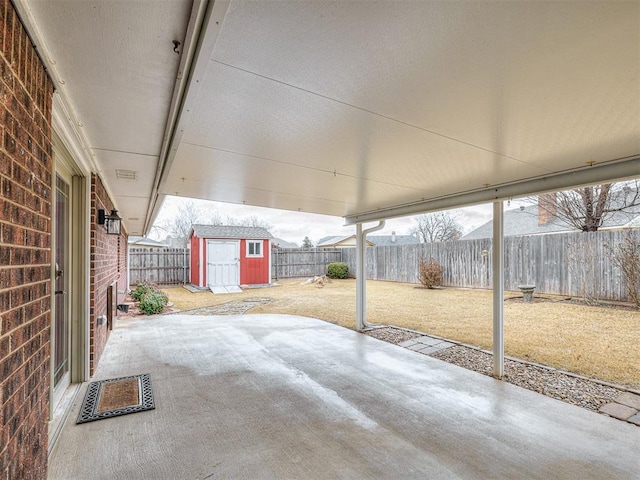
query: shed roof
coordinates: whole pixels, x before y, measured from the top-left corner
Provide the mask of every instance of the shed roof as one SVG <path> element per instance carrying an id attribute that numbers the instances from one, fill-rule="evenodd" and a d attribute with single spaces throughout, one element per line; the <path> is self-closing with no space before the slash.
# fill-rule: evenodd
<path id="1" fill-rule="evenodd" d="M 136 236 L 130 235 L 128 238 L 128 244 L 132 246 L 149 247 L 156 247 L 160 248 L 170 246 L 166 243 L 161 242 L 142 236 Z"/>
<path id="2" fill-rule="evenodd" d="M 231 226 L 209 225 L 192 225 L 192 231 L 197 237 L 204 238 L 244 239 L 270 239 L 274 237 L 265 228 L 259 227 Z"/>

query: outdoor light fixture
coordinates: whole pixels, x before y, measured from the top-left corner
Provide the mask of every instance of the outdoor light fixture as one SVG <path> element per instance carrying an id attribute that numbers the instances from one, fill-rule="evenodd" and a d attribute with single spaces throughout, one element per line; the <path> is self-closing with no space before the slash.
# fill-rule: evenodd
<path id="1" fill-rule="evenodd" d="M 111 214 L 107 215 L 105 209 L 97 209 L 98 216 L 97 223 L 100 225 L 105 225 L 108 234 L 115 235 L 121 235 L 121 224 L 122 220 L 119 216 L 117 210 L 111 210 Z"/>

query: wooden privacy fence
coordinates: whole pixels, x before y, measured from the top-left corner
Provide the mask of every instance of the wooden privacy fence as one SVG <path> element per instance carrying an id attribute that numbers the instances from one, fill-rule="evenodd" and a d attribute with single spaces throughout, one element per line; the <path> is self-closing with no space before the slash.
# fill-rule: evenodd
<path id="1" fill-rule="evenodd" d="M 324 249 L 320 248 L 302 249 L 298 248 L 288 249 L 274 248 L 271 253 L 272 267 L 272 277 L 274 280 L 286 278 L 303 277 L 326 274 L 328 264 L 334 262 L 342 262 L 342 249 Z"/>
<path id="2" fill-rule="evenodd" d="M 507 290 L 518 291 L 518 284 L 536 284 L 536 292 L 572 296 L 586 296 L 607 300 L 627 301 L 626 281 L 620 271 L 611 261 L 611 249 L 622 243 L 627 235 L 640 241 L 640 230 L 601 231 L 592 233 L 568 233 L 528 236 L 506 237 L 504 243 L 504 254 L 505 286 Z M 432 257 L 443 265 L 443 285 L 448 286 L 476 288 L 492 288 L 492 243 L 491 239 L 479 239 L 462 241 L 394 246 L 370 247 L 366 248 L 366 278 L 409 283 L 418 283 L 418 260 Z M 355 271 L 355 248 L 343 249 L 342 260 L 348 264 L 352 275 Z"/>
<path id="3" fill-rule="evenodd" d="M 148 248 L 136 247 L 129 249 L 129 265 L 130 285 L 134 286 L 142 282 L 146 282 L 164 285 L 190 283 L 189 275 L 190 253 L 188 249 L 178 248 Z"/>
<path id="4" fill-rule="evenodd" d="M 142 282 L 148 282 L 163 285 L 190 283 L 190 249 L 174 248 L 146 248 L 136 247 L 129 250 L 129 259 L 130 285 L 134 286 Z M 342 249 L 281 249 L 272 249 L 271 255 L 273 280 L 287 278 L 304 277 L 325 274 L 329 263 L 342 261 Z"/>

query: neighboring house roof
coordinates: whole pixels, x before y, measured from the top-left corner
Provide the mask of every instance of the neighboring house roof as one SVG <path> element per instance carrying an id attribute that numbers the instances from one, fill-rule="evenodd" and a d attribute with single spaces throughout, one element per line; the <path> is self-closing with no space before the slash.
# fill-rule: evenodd
<path id="1" fill-rule="evenodd" d="M 538 205 L 525 206 L 518 209 L 508 210 L 504 211 L 504 236 L 513 236 L 534 235 L 574 231 L 576 230 L 555 217 L 547 223 L 540 225 L 538 221 Z M 605 220 L 599 230 L 628 227 L 640 226 L 640 211 L 630 213 L 620 212 L 612 212 Z M 493 237 L 493 221 L 491 220 L 462 237 L 461 240 L 469 240 L 487 238 Z"/>
<path id="2" fill-rule="evenodd" d="M 274 237 L 265 229 L 261 227 L 227 226 L 209 225 L 192 225 L 192 233 L 201 238 L 239 239 L 270 239 Z"/>
<path id="3" fill-rule="evenodd" d="M 367 236 L 367 246 L 385 246 L 419 244 L 419 239 L 411 235 L 395 235 L 373 235 Z M 316 246 L 325 248 L 328 247 L 355 246 L 356 242 L 356 235 L 350 235 L 348 236 L 333 236 L 323 237 Z"/>
<path id="4" fill-rule="evenodd" d="M 272 240 L 272 245 L 281 248 L 299 248 L 298 244 L 274 237 Z"/>
<path id="5" fill-rule="evenodd" d="M 356 235 L 349 235 L 347 236 L 332 236 L 324 237 L 318 242 L 316 246 L 320 248 L 325 248 L 356 247 Z M 374 246 L 373 242 L 367 239 L 367 246 Z"/>
<path id="6" fill-rule="evenodd" d="M 140 236 L 128 236 L 128 243 L 130 246 L 143 247 L 149 247 L 164 248 L 170 246 L 166 244 L 146 237 Z"/>

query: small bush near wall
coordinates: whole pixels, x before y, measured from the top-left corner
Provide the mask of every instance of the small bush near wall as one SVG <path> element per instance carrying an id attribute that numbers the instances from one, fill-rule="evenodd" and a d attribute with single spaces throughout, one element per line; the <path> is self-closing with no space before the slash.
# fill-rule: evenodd
<path id="1" fill-rule="evenodd" d="M 611 257 L 614 265 L 618 267 L 626 281 L 627 293 L 630 300 L 637 308 L 640 308 L 640 239 L 629 236 L 625 236 L 622 243 L 617 244 L 611 251 Z"/>
<path id="2" fill-rule="evenodd" d="M 147 315 L 151 315 L 161 313 L 166 305 L 168 304 L 168 298 L 166 294 L 158 289 L 155 285 L 144 282 L 138 284 L 135 290 L 134 289 L 131 293 L 132 298 L 139 303 L 138 307 L 141 312 Z"/>
<path id="3" fill-rule="evenodd" d="M 151 284 L 147 283 L 139 283 L 134 291 L 132 291 L 131 295 L 134 300 L 139 302 L 144 295 L 154 292 L 157 289 Z"/>
<path id="4" fill-rule="evenodd" d="M 164 309 L 168 302 L 167 294 L 158 290 L 154 291 L 143 295 L 140 300 L 139 307 L 140 311 L 147 315 L 151 315 L 161 313 Z"/>
<path id="5" fill-rule="evenodd" d="M 441 264 L 432 258 L 427 262 L 422 259 L 419 260 L 419 279 L 421 284 L 425 287 L 431 289 L 441 285 L 442 283 L 443 270 Z"/>
<path id="6" fill-rule="evenodd" d="M 327 276 L 330 278 L 340 279 L 344 279 L 348 277 L 348 264 L 341 262 L 335 262 L 327 265 Z"/>

